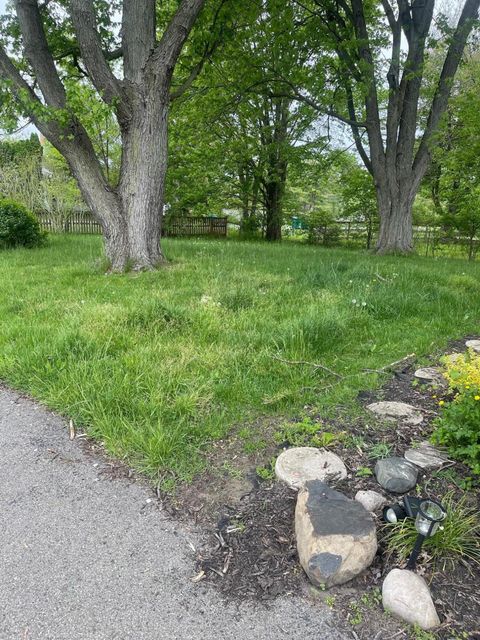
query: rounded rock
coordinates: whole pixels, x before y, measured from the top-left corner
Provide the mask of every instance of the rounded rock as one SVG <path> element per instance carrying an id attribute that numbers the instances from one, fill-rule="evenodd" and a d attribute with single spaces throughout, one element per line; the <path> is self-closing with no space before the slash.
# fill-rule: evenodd
<path id="1" fill-rule="evenodd" d="M 354 499 L 360 503 L 366 510 L 370 512 L 374 512 L 379 510 L 387 503 L 387 499 L 384 496 L 377 492 L 372 490 L 359 490 L 356 494 Z"/>
<path id="2" fill-rule="evenodd" d="M 415 624 L 425 630 L 433 629 L 439 625 L 440 621 L 428 587 L 424 579 L 420 576 L 409 570 L 395 568 L 391 570 L 385 579 L 382 588 L 382 600 L 384 609 L 411 624 Z"/>
<path id="3" fill-rule="evenodd" d="M 303 487 L 307 481 L 314 480 L 326 481 L 333 480 L 340 480 L 346 478 L 347 474 L 346 468 L 342 460 L 334 453 L 312 447 L 296 447 L 285 450 L 278 456 L 275 466 L 275 473 L 278 479 L 282 481 L 292 488 L 299 489 Z"/>
<path id="4" fill-rule="evenodd" d="M 418 468 L 403 458 L 397 457 L 391 457 L 378 460 L 375 466 L 374 472 L 378 483 L 387 491 L 400 494 L 405 493 L 411 489 L 416 485 L 418 474 Z"/>
<path id="5" fill-rule="evenodd" d="M 299 493 L 295 513 L 295 530 L 299 560 L 307 575 L 313 584 L 324 588 L 345 583 L 357 576 L 371 564 L 377 551 L 377 541 L 376 528 L 372 515 L 357 501 L 348 499 L 344 494 L 329 487 L 321 481 L 309 481 Z"/>

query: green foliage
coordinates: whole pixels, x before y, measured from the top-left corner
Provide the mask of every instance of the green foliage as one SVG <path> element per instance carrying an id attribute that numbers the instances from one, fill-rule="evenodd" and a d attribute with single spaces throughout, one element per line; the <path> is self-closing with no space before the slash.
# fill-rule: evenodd
<path id="1" fill-rule="evenodd" d="M 440 417 L 435 422 L 436 429 L 432 437 L 433 441 L 446 446 L 451 456 L 462 461 L 471 467 L 474 474 L 480 475 L 480 356 L 471 352 L 461 356 L 454 362 L 447 362 L 446 376 L 449 384 L 450 391 L 455 394 L 453 400 L 445 405 L 444 401 L 440 401 L 442 408 Z"/>
<path id="2" fill-rule="evenodd" d="M 264 481 L 269 481 L 274 480 L 275 476 L 275 468 L 276 458 L 272 458 L 269 464 L 264 466 L 257 466 L 256 471 L 257 475 Z"/>
<path id="3" fill-rule="evenodd" d="M 475 238 L 480 231 L 480 143 L 477 133 L 480 126 L 480 114 L 477 103 L 477 99 L 480 88 L 480 61 L 477 56 L 471 56 L 460 70 L 457 80 L 455 91 L 437 138 L 439 144 L 434 155 L 434 165 L 429 175 L 429 182 L 432 198 L 443 225 L 446 238 L 454 230 L 464 238 L 467 244 L 470 258 L 474 257 L 476 250 Z"/>
<path id="4" fill-rule="evenodd" d="M 13 140 L 0 140 L 0 168 L 7 164 L 14 164 L 19 166 L 26 160 L 34 156 L 40 162 L 42 151 L 38 136 L 35 134 L 31 134 L 30 138 L 26 139 Z"/>
<path id="5" fill-rule="evenodd" d="M 304 446 L 308 445 L 319 430 L 320 426 L 318 423 L 313 422 L 311 418 L 305 417 L 301 422 L 292 422 L 284 424 L 281 429 L 274 433 L 274 439 L 277 444 L 287 444 L 293 446 Z"/>
<path id="6" fill-rule="evenodd" d="M 391 444 L 385 443 L 377 443 L 369 447 L 368 453 L 368 457 L 372 459 L 382 459 L 387 457 L 391 454 L 392 448 Z"/>
<path id="7" fill-rule="evenodd" d="M 43 244 L 45 240 L 45 234 L 41 231 L 39 223 L 35 216 L 22 205 L 13 201 L 12 200 L 0 200 L 0 248 L 28 247 L 27 248 L 37 247 Z"/>
<path id="8" fill-rule="evenodd" d="M 453 562 L 460 560 L 480 565 L 480 522 L 477 509 L 470 506 L 466 494 L 458 500 L 452 492 L 440 499 L 448 514 L 435 535 L 425 540 L 423 547 L 435 564 Z M 401 562 L 405 561 L 409 556 L 415 543 L 418 533 L 413 519 L 408 518 L 398 523 L 385 525 L 387 550 L 396 555 Z"/>
<path id="9" fill-rule="evenodd" d="M 436 429 L 431 439 L 436 443 L 446 446 L 450 455 L 456 459 L 460 460 L 469 466 L 475 474 L 480 474 L 480 401 L 475 400 L 474 392 L 467 394 L 462 394 L 457 398 L 443 407 L 440 418 L 436 422 Z"/>
<path id="10" fill-rule="evenodd" d="M 373 472 L 370 468 L 366 467 L 359 467 L 356 472 L 356 476 L 359 477 L 369 477 L 373 476 Z"/>
<path id="11" fill-rule="evenodd" d="M 374 230 L 374 226 L 378 221 L 377 203 L 375 189 L 372 177 L 366 170 L 357 165 L 354 165 L 347 168 L 342 174 L 341 182 L 342 186 L 342 209 L 341 216 L 345 218 L 364 222 L 366 226 L 366 237 L 365 241 L 367 250 L 371 247 Z"/>

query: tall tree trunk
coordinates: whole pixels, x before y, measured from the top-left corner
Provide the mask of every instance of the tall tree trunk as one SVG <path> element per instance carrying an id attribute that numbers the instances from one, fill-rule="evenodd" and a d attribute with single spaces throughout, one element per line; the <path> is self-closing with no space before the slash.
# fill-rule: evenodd
<path id="1" fill-rule="evenodd" d="M 132 120 L 122 132 L 122 154 L 121 173 L 118 191 L 120 203 L 124 216 L 127 236 L 127 251 L 123 258 L 125 265 L 136 270 L 156 268 L 164 259 L 160 244 L 163 209 L 164 188 L 168 153 L 167 136 L 168 96 L 151 96 L 139 103 L 135 110 Z"/>
<path id="2" fill-rule="evenodd" d="M 265 186 L 265 200 L 266 226 L 265 237 L 267 241 L 277 241 L 281 240 L 282 234 L 282 208 L 283 192 L 284 190 L 280 178 L 268 182 Z"/>
<path id="3" fill-rule="evenodd" d="M 410 253 L 413 249 L 413 236 L 412 217 L 413 199 L 408 192 L 402 192 L 397 190 L 394 194 L 390 193 L 387 187 L 381 188 L 377 187 L 377 199 L 380 216 L 380 227 L 376 250 L 378 254 L 395 253 L 405 254 Z"/>

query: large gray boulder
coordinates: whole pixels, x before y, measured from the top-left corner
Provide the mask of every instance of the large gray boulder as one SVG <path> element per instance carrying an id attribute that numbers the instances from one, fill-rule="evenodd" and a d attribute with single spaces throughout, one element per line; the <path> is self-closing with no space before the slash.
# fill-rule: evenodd
<path id="1" fill-rule="evenodd" d="M 390 492 L 397 493 L 405 493 L 411 489 L 416 485 L 418 473 L 418 468 L 404 458 L 396 457 L 389 457 L 377 461 L 374 470 L 377 481 L 383 488 Z"/>
<path id="2" fill-rule="evenodd" d="M 395 568 L 389 572 L 384 581 L 382 588 L 382 600 L 384 609 L 411 624 L 415 624 L 426 630 L 436 628 L 440 623 L 429 589 L 424 579 L 413 572 L 408 570 L 403 570 Z"/>
<path id="3" fill-rule="evenodd" d="M 347 582 L 359 574 L 371 564 L 377 549 L 377 540 L 375 523 L 371 515 L 359 502 L 349 499 L 343 494 L 330 488 L 323 482 L 316 480 L 306 482 L 298 497 L 295 515 L 295 527 L 298 553 L 301 565 L 314 585 L 329 587 Z"/>

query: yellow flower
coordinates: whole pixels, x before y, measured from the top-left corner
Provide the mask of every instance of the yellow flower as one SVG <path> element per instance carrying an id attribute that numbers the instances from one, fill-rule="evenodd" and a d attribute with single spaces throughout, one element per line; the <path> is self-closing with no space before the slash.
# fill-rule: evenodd
<path id="1" fill-rule="evenodd" d="M 480 395 L 475 395 L 474 399 L 477 401 L 479 401 L 480 399 Z"/>
<path id="2" fill-rule="evenodd" d="M 442 400 L 440 400 L 438 404 L 440 405 L 438 406 L 442 406 L 446 403 Z"/>

